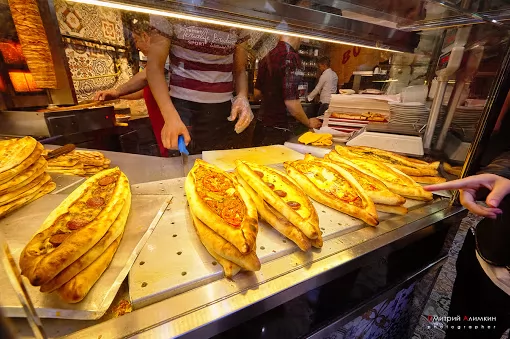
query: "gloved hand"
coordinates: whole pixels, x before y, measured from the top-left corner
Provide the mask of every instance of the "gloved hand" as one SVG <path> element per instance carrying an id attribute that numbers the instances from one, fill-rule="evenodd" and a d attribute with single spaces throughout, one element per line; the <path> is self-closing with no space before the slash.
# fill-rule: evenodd
<path id="1" fill-rule="evenodd" d="M 245 130 L 253 120 L 254 116 L 247 98 L 243 96 L 238 96 L 233 99 L 232 107 L 230 115 L 227 119 L 230 121 L 238 120 L 235 126 L 235 131 L 238 135 Z"/>

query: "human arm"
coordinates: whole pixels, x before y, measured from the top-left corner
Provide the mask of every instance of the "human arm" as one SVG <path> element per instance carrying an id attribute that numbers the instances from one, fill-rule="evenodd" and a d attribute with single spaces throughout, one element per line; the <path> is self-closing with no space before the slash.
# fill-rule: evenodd
<path id="1" fill-rule="evenodd" d="M 238 120 L 235 126 L 236 133 L 241 133 L 250 123 L 254 118 L 248 99 L 248 80 L 246 72 L 246 64 L 247 60 L 246 43 L 237 44 L 234 54 L 234 65 L 233 74 L 235 82 L 237 96 L 233 101 L 231 113 L 228 119 L 230 121 Z"/>
<path id="2" fill-rule="evenodd" d="M 460 199 L 461 204 L 473 213 L 490 218 L 495 219 L 497 215 L 502 213 L 501 209 L 497 208 L 505 196 L 510 193 L 510 157 L 510 152 L 506 152 L 497 158 L 488 166 L 481 170 L 481 174 L 476 175 L 457 180 L 435 185 L 426 186 L 424 190 L 433 191 L 447 189 L 459 189 Z M 487 207 L 476 204 L 481 192 L 487 188 L 490 192 L 485 199 Z"/>
<path id="3" fill-rule="evenodd" d="M 325 84 L 326 80 L 326 72 L 323 72 L 319 79 L 319 80 L 316 86 L 312 92 L 308 95 L 307 99 L 308 101 L 312 101 L 322 90 Z"/>
<path id="4" fill-rule="evenodd" d="M 285 105 L 290 114 L 297 120 L 309 128 L 320 128 L 321 124 L 320 120 L 316 118 L 308 118 L 302 107 L 300 100 L 296 99 L 294 100 L 285 100 Z"/>
<path id="5" fill-rule="evenodd" d="M 126 95 L 121 96 L 120 99 L 131 100 L 136 100 L 143 99 L 144 97 L 144 93 L 143 89 L 136 92 Z"/>
<path id="6" fill-rule="evenodd" d="M 165 71 L 164 67 L 170 48 L 170 39 L 162 35 L 155 30 L 151 34 L 151 42 L 148 56 L 147 69 L 147 80 L 153 96 L 157 103 L 165 122 L 161 134 L 163 144 L 166 149 L 178 149 L 178 139 L 179 135 L 183 135 L 187 146 L 191 139 L 188 130 L 180 118 L 178 113 L 173 104 L 169 95 L 167 82 L 165 78 Z"/>
<path id="7" fill-rule="evenodd" d="M 141 97 L 136 96 L 134 97 L 128 96 L 131 94 L 136 93 L 143 89 L 147 84 L 146 70 L 145 69 L 135 74 L 129 81 L 128 81 L 116 89 L 113 89 L 104 91 L 100 91 L 95 94 L 94 100 L 99 101 L 112 100 L 120 98 L 130 100 L 134 100 L 143 98 L 143 92 Z"/>

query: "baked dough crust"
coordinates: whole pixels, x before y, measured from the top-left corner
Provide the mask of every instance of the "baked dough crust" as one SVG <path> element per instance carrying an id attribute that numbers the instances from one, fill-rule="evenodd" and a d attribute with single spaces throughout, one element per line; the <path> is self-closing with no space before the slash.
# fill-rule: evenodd
<path id="1" fill-rule="evenodd" d="M 315 156 L 307 155 L 304 160 L 299 160 L 291 162 L 285 162 L 284 165 L 287 172 L 311 198 L 325 205 L 344 213 L 359 219 L 370 225 L 374 226 L 378 225 L 377 214 L 374 204 L 351 174 L 337 166 L 335 167 L 324 161 L 316 161 Z M 334 186 L 334 190 L 345 195 L 349 195 L 354 197 L 352 203 L 342 200 L 338 195 L 331 192 L 330 188 Z M 325 180 L 319 182 L 315 180 L 316 176 L 322 176 Z M 304 174 L 303 167 L 310 171 Z M 342 179 L 340 188 L 338 179 Z M 356 201 L 359 206 L 355 206 Z"/>
<path id="2" fill-rule="evenodd" d="M 50 214 L 43 223 L 38 233 L 31 239 L 22 252 L 20 258 L 20 267 L 22 272 L 34 286 L 40 286 L 45 284 L 91 249 L 104 235 L 118 217 L 130 193 L 130 188 L 128 179 L 117 167 L 102 172 L 90 178 L 76 189 L 56 208 Z M 83 227 L 71 232 L 67 228 L 63 229 L 62 222 L 65 226 L 66 219 L 71 217 L 70 208 L 78 212 L 85 209 L 83 199 L 93 195 L 93 191 L 99 187 L 99 180 L 109 176 L 116 176 L 117 180 L 114 184 L 111 195 L 97 215 Z M 52 247 L 49 240 L 52 236 L 63 232 L 71 234 L 57 247 Z"/>
<path id="3" fill-rule="evenodd" d="M 337 152 L 333 151 L 326 155 L 324 159 L 325 159 L 341 167 L 350 173 L 355 178 L 375 204 L 381 204 L 395 206 L 403 205 L 407 200 L 403 197 L 395 193 L 388 189 L 384 183 L 378 179 L 364 173 L 355 167 L 357 166 L 345 158 L 341 157 Z"/>
<path id="4" fill-rule="evenodd" d="M 257 208 L 260 217 L 270 224 L 275 229 L 280 233 L 292 241 L 303 251 L 308 251 L 311 247 L 311 240 L 298 228 L 291 223 L 285 217 L 266 202 L 263 199 L 243 178 L 238 172 L 236 168 L 236 173 L 238 176 L 238 181 L 243 185 L 254 202 Z"/>
<path id="5" fill-rule="evenodd" d="M 258 194 L 262 197 L 262 199 L 277 211 L 292 224 L 298 228 L 310 239 L 316 239 L 319 234 L 318 228 L 319 223 L 317 213 L 313 205 L 304 192 L 287 177 L 287 175 L 268 167 L 242 161 L 236 159 L 236 173 Z M 297 210 L 292 209 L 286 202 L 291 201 L 299 203 L 301 207 Z M 287 194 L 284 198 L 277 195 L 274 190 L 280 190 Z M 259 177 L 254 171 L 262 172 L 263 178 Z M 271 188 L 267 185 L 273 185 L 274 189 Z"/>
<path id="6" fill-rule="evenodd" d="M 256 238 L 258 230 L 257 210 L 249 195 L 233 176 L 202 160 L 197 159 L 193 167 L 186 178 L 185 187 L 186 194 L 191 211 L 196 217 L 220 236 L 235 246 L 241 253 L 245 254 L 250 252 L 256 248 Z M 229 196 L 237 196 L 242 202 L 245 208 L 245 212 L 242 221 L 238 227 L 230 224 L 214 211 L 200 196 L 197 191 L 203 183 L 196 179 L 198 171 L 205 171 L 211 175 L 218 176 L 223 181 L 228 183 L 234 189 Z"/>

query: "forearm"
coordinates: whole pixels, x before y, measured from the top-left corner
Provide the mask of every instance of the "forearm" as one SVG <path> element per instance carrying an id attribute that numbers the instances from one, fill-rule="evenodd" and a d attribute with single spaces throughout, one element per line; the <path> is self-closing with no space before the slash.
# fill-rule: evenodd
<path id="1" fill-rule="evenodd" d="M 157 103 L 165 122 L 169 122 L 176 118 L 178 118 L 178 114 L 173 104 L 169 95 L 167 84 L 162 67 L 159 69 L 154 69 L 148 65 L 147 68 L 147 78 L 150 89 L 154 98 Z"/>
<path id="2" fill-rule="evenodd" d="M 143 99 L 144 97 L 143 90 L 142 90 L 137 91 L 137 92 L 121 96 L 120 99 L 131 100 L 136 100 Z"/>
<path id="3" fill-rule="evenodd" d="M 144 69 L 136 74 L 127 82 L 119 87 L 117 90 L 119 92 L 119 96 L 123 97 L 137 92 L 143 89 L 147 84 L 146 70 Z"/>
<path id="4" fill-rule="evenodd" d="M 237 96 L 241 96 L 248 97 L 248 78 L 246 72 L 247 53 L 245 43 L 237 46 L 235 51 L 234 58 L 234 67 L 233 74 L 235 82 L 235 87 Z"/>
<path id="5" fill-rule="evenodd" d="M 310 126 L 309 120 L 306 114 L 303 109 L 301 104 L 299 100 L 285 100 L 285 105 L 289 112 L 293 117 L 304 125 L 308 127 Z"/>

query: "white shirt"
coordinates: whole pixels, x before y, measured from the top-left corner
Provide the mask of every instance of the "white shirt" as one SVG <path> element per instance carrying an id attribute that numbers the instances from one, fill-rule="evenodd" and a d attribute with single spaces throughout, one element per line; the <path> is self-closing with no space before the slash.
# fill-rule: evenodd
<path id="1" fill-rule="evenodd" d="M 308 96 L 308 102 L 314 99 L 316 95 L 320 92 L 320 103 L 330 103 L 331 98 L 331 94 L 335 94 L 337 91 L 338 76 L 331 68 L 327 68 L 321 75 L 319 79 L 318 83 L 312 92 Z"/>

